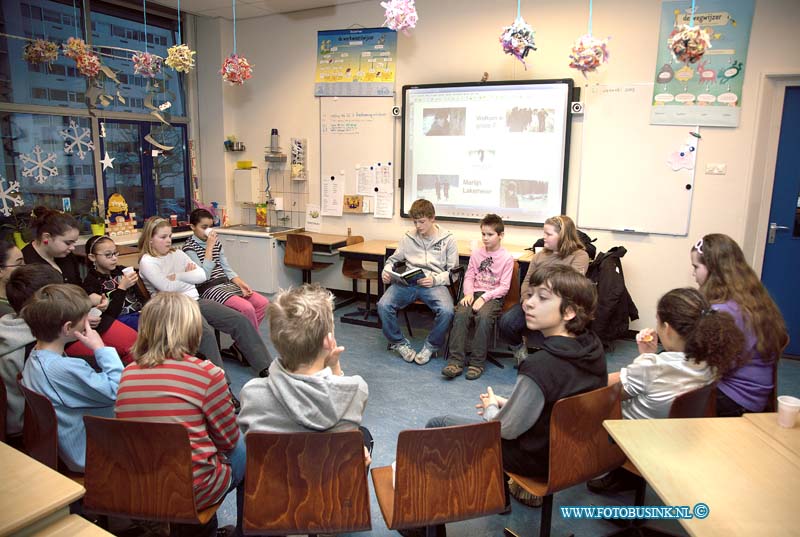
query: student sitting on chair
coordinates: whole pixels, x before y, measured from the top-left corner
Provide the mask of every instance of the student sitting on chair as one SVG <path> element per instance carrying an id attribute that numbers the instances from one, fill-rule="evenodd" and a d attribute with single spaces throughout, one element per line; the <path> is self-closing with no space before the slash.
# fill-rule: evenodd
<path id="1" fill-rule="evenodd" d="M 370 463 L 371 436 L 365 428 L 360 427 L 368 396 L 367 384 L 360 375 L 344 376 L 339 358 L 345 347 L 338 346 L 334 337 L 333 296 L 317 284 L 307 284 L 282 292 L 275 297 L 268 310 L 271 339 L 280 356 L 272 362 L 268 378 L 251 379 L 241 390 L 242 409 L 237 420 L 243 433 L 251 431 L 280 432 L 333 432 L 360 429 L 365 438 L 365 462 Z"/>
<path id="2" fill-rule="evenodd" d="M 622 414 L 625 419 L 651 419 L 668 418 L 673 401 L 681 394 L 706 386 L 736 367 L 738 359 L 744 347 L 744 338 L 729 313 L 715 311 L 698 290 L 687 288 L 671 290 L 660 298 L 657 307 L 657 329 L 644 329 L 638 333 L 636 339 L 640 355 L 629 365 L 618 372 L 609 374 L 609 384 L 621 381 L 623 389 Z M 627 470 L 620 468 L 602 477 L 588 481 L 587 488 L 593 492 L 615 492 L 636 488 L 636 481 Z M 659 339 L 665 351 L 657 354 Z"/>
<path id="3" fill-rule="evenodd" d="M 449 343 L 449 355 L 447 364 L 442 370 L 442 375 L 451 379 L 461 375 L 467 363 L 466 354 L 466 344 L 469 337 L 469 326 L 474 320 L 475 328 L 471 338 L 471 355 L 466 375 L 467 380 L 475 380 L 483 374 L 489 342 L 492 336 L 495 321 L 503 305 L 502 301 L 510 288 L 514 264 L 514 258 L 500 245 L 504 234 L 504 225 L 502 220 L 497 214 L 488 214 L 479 222 L 484 248 L 473 250 L 464 279 L 463 296 L 456 308 Z"/>
<path id="4" fill-rule="evenodd" d="M 18 435 L 22 433 L 25 400 L 17 384 L 17 375 L 22 372 L 26 360 L 36 341 L 24 319 L 19 314 L 25 304 L 38 289 L 50 284 L 57 284 L 63 281 L 61 274 L 47 265 L 36 264 L 23 266 L 16 269 L 6 283 L 5 290 L 8 302 L 15 312 L 0 316 L 0 376 L 6 387 L 7 403 L 6 429 L 9 435 Z"/>
<path id="5" fill-rule="evenodd" d="M 424 365 L 438 349 L 443 346 L 454 314 L 453 300 L 447 287 L 450 282 L 449 270 L 458 265 L 458 243 L 451 233 L 440 228 L 435 222 L 435 208 L 429 200 L 419 199 L 414 202 L 409 210 L 416 232 L 407 232 L 400 241 L 396 251 L 387 259 L 381 280 L 386 284 L 394 282 L 382 296 L 377 306 L 383 332 L 393 350 L 406 361 Z M 397 312 L 418 299 L 425 303 L 435 314 L 434 326 L 420 351 L 416 353 L 400 330 L 397 320 Z M 388 271 L 396 262 L 404 262 L 408 269 L 421 269 L 425 276 L 410 284 L 392 279 Z"/>
<path id="6" fill-rule="evenodd" d="M 57 284 L 46 286 L 38 290 L 23 307 L 21 314 L 37 341 L 23 369 L 23 385 L 49 399 L 53 405 L 58 422 L 58 449 L 60 457 L 71 471 L 83 473 L 85 464 L 86 436 L 83 416 L 89 414 L 104 417 L 113 417 L 113 410 L 123 366 L 115 349 L 104 344 L 100 336 L 89 324 L 88 314 L 93 304 L 84 290 L 74 284 Z M 99 371 L 95 371 L 85 360 L 64 355 L 64 346 L 75 338 L 93 351 Z"/>
<path id="7" fill-rule="evenodd" d="M 179 423 L 188 429 L 192 452 L 192 469 L 194 490 L 198 509 L 204 509 L 222 500 L 228 492 L 243 483 L 246 457 L 243 439 L 236 425 L 234 408 L 228 394 L 224 371 L 208 361 L 194 357 L 202 335 L 202 319 L 197 302 L 182 294 L 166 292 L 157 294 L 144 307 L 141 313 L 139 336 L 133 350 L 136 361 L 126 367 L 123 373 L 115 410 L 117 418 L 161 422 Z M 185 533 L 193 535 L 212 535 L 216 528 L 216 515 L 204 528 L 187 526 Z M 241 521 L 241 504 L 239 504 L 237 521 Z"/>
<path id="8" fill-rule="evenodd" d="M 504 469 L 512 473 L 532 477 L 547 476 L 549 461 L 550 416 L 553 406 L 560 399 L 597 389 L 607 385 L 607 371 L 602 342 L 587 326 L 596 306 L 596 290 L 590 281 L 570 267 L 563 265 L 549 265 L 537 269 L 532 275 L 523 306 L 528 329 L 542 333 L 541 349 L 526 358 L 520 365 L 515 386 L 509 398 L 496 396 L 490 386 L 482 395 L 476 407 L 485 420 L 500 420 Z M 472 421 L 463 418 L 445 416 L 431 419 L 426 427 L 440 427 L 464 424 Z M 541 505 L 541 498 L 530 495 L 513 482 L 510 491 L 517 499 L 528 505 Z"/>

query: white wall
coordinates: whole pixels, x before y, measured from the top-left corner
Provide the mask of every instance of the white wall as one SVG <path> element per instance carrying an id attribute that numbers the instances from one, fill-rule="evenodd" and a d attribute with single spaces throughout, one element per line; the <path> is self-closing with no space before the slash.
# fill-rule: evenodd
<path id="1" fill-rule="evenodd" d="M 629 251 L 623 262 L 628 286 L 643 318 L 634 327 L 653 325 L 657 298 L 672 287 L 692 285 L 688 251 L 698 237 L 711 232 L 724 232 L 741 243 L 745 239 L 747 209 L 760 204 L 763 180 L 771 183 L 771 178 L 753 177 L 755 145 L 765 135 L 756 128 L 759 92 L 765 73 L 800 73 L 798 46 L 791 36 L 800 28 L 800 3 L 796 0 L 757 0 L 747 60 L 741 125 L 737 128 L 703 128 L 688 237 L 642 236 L 589 230 L 600 250 L 623 244 Z M 225 87 L 211 65 L 199 78 L 203 197 L 223 195 L 219 183 L 224 176 L 230 182 L 234 161 L 221 159 L 223 135 L 236 133 L 249 149 L 242 157 L 263 163 L 262 147 L 268 144 L 269 129 L 278 127 L 283 137 L 306 137 L 309 142 L 309 203 L 319 200 L 319 105 L 313 94 L 317 30 L 381 26 L 383 11 L 377 0 L 237 22 L 239 51 L 254 65 L 254 76 L 242 87 Z M 527 72 L 514 58 L 504 55 L 497 40 L 502 26 L 513 22 L 517 6 L 510 0 L 428 0 L 418 2 L 419 24 L 410 37 L 398 36 L 397 93 L 404 84 L 479 80 L 486 70 L 491 80 L 560 78 L 572 77 L 581 85 L 584 77 L 567 67 L 571 42 L 586 31 L 588 4 L 585 0 L 541 0 L 523 3 L 523 15 L 536 31 L 537 52 L 530 53 Z M 594 4 L 594 35 L 610 37 L 611 62 L 600 75 L 591 75 L 590 82 L 628 83 L 652 81 L 654 73 L 661 2 L 654 0 L 608 0 Z M 360 215 L 325 219 L 324 232 L 345 233 L 347 228 L 368 238 L 398 238 L 410 223 L 398 217 L 386 222 Z M 198 52 L 221 45 L 223 56 L 231 51 L 230 21 L 198 22 Z M 566 213 L 575 217 L 580 170 L 582 120 L 574 120 Z M 518 244 L 531 244 L 541 235 L 540 229 L 508 227 L 505 240 Z M 460 239 L 478 238 L 475 224 L 445 223 Z M 726 176 L 707 176 L 701 172 L 709 162 L 728 164 Z M 328 269 L 322 282 L 336 288 L 350 288 L 348 283 Z M 210 58 L 200 56 L 198 63 L 212 62 L 218 71 L 221 59 L 212 53 Z M 614 196 L 613 176 L 609 176 L 608 196 Z M 397 142 L 395 160 L 401 160 Z M 396 196 L 396 215 L 399 211 L 399 196 Z M 400 123 L 395 133 L 399 142 Z M 625 158 L 637 158 L 634 151 Z"/>

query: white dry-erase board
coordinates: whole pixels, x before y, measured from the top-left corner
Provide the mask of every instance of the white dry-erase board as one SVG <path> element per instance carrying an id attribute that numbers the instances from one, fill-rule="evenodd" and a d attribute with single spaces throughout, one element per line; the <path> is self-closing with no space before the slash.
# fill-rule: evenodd
<path id="1" fill-rule="evenodd" d="M 394 137 L 395 117 L 391 114 L 394 103 L 394 97 L 320 97 L 320 172 L 321 184 L 334 178 L 344 176 L 343 191 L 344 196 L 358 194 L 357 167 L 370 166 L 375 167 L 375 176 L 378 181 L 377 188 L 387 191 L 393 192 L 394 188 Z M 385 168 L 383 178 L 392 177 L 391 181 L 380 181 L 381 174 L 377 173 L 378 166 Z M 389 175 L 385 175 L 387 166 Z"/>
<path id="2" fill-rule="evenodd" d="M 687 150 L 686 142 L 693 139 L 689 133 L 695 129 L 684 126 L 649 125 L 653 84 L 591 85 L 586 91 L 582 147 L 582 156 L 577 223 L 580 228 L 586 228 L 670 235 L 687 235 L 688 231 L 694 182 L 694 165 L 691 170 L 683 167 L 675 172 L 668 162 Z"/>

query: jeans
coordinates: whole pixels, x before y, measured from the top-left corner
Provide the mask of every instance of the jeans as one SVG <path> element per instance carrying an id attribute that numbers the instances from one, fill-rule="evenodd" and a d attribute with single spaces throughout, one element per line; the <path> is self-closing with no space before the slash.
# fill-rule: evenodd
<path id="1" fill-rule="evenodd" d="M 382 325 L 382 330 L 387 340 L 392 344 L 402 343 L 407 341 L 400 330 L 397 319 L 397 311 L 407 306 L 418 299 L 427 305 L 435 314 L 434 326 L 427 338 L 426 345 L 434 351 L 443 346 L 454 314 L 453 302 L 449 289 L 445 286 L 436 286 L 429 288 L 413 285 L 406 286 L 399 284 L 394 284 L 389 287 L 383 295 L 377 305 L 377 309 Z"/>
<path id="2" fill-rule="evenodd" d="M 522 344 L 522 337 L 529 332 L 526 325 L 524 313 L 522 309 L 521 304 L 517 304 L 502 315 L 499 321 L 498 326 L 501 337 L 510 344 L 516 346 Z"/>
<path id="3" fill-rule="evenodd" d="M 205 299 L 199 299 L 198 303 L 204 320 L 203 335 L 201 339 L 199 351 L 210 361 L 222 368 L 222 362 L 213 329 L 230 335 L 251 367 L 257 374 L 268 367 L 273 359 L 260 335 L 246 317 L 237 311 L 217 302 Z"/>
<path id="4" fill-rule="evenodd" d="M 470 364 L 474 366 L 482 368 L 487 356 L 489 342 L 492 337 L 495 321 L 502 307 L 502 302 L 496 298 L 485 303 L 476 314 L 471 307 L 460 304 L 456 306 L 452 329 L 451 330 L 448 362 L 458 363 L 463 366 L 466 362 L 465 349 L 471 326 L 473 320 L 475 327 L 471 341 L 472 354 Z"/>

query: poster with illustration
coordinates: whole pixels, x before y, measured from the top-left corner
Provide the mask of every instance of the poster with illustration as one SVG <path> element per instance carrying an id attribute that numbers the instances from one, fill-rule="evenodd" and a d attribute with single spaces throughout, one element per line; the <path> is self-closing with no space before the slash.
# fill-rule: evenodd
<path id="1" fill-rule="evenodd" d="M 341 30 L 319 31 L 317 39 L 317 60 L 315 82 L 315 96 L 393 96 L 396 68 L 397 46 L 397 35 L 395 31 L 385 28 L 358 28 Z"/>
<path id="2" fill-rule="evenodd" d="M 691 0 L 663 0 L 662 5 L 658 51 L 650 123 L 656 125 L 672 125 L 737 127 L 740 121 L 743 80 L 755 0 L 707 0 L 697 2 L 693 18 Z M 704 32 L 708 47 L 702 56 L 686 62 L 676 59 L 668 43 L 674 30 L 682 25 L 690 25 Z"/>

